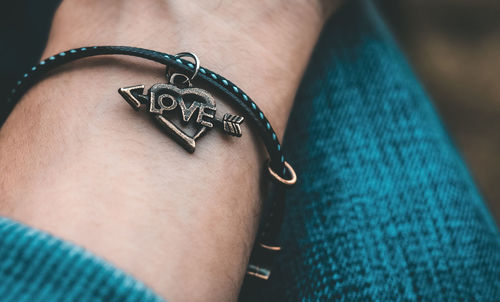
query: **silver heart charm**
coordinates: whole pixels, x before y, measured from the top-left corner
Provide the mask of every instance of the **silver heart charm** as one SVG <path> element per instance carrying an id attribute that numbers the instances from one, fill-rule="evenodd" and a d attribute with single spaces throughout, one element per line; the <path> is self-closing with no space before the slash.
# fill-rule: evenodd
<path id="1" fill-rule="evenodd" d="M 154 118 L 163 128 L 170 135 L 178 142 L 189 152 L 194 152 L 196 144 L 196 140 L 204 134 L 208 129 L 218 126 L 228 134 L 239 137 L 241 136 L 241 124 L 245 118 L 227 113 L 220 119 L 216 117 L 216 108 L 215 99 L 206 91 L 202 89 L 189 87 L 185 88 L 180 88 L 172 84 L 159 83 L 152 86 L 149 90 L 148 95 L 143 94 L 145 86 L 141 85 L 120 88 L 118 91 L 127 102 L 136 110 L 147 107 L 149 112 Z"/>

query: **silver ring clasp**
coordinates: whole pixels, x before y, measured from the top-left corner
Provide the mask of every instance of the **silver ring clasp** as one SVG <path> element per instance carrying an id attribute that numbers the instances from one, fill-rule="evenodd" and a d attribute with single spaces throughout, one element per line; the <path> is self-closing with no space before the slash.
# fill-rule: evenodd
<path id="1" fill-rule="evenodd" d="M 179 83 L 184 84 L 188 84 L 186 85 L 191 86 L 191 82 L 197 75 L 200 68 L 200 61 L 198 57 L 193 53 L 189 52 L 180 52 L 175 55 L 176 58 L 180 58 L 187 57 L 193 59 L 194 67 L 194 71 L 190 78 L 186 75 L 181 73 L 174 73 L 170 76 L 169 70 L 169 66 L 167 66 L 166 75 L 168 79 L 168 80 L 171 84 L 175 84 L 175 78 L 180 76 L 184 76 L 185 80 Z"/>

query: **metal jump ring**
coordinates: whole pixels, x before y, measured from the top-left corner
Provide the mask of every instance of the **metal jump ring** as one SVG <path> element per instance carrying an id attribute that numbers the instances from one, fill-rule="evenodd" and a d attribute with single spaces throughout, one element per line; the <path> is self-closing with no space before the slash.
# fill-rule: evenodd
<path id="1" fill-rule="evenodd" d="M 188 87 L 191 87 L 192 85 L 190 78 L 184 74 L 180 73 L 173 73 L 169 78 L 169 83 L 174 85 L 183 84 L 187 84 Z M 178 77 L 182 77 L 183 79 L 183 81 L 179 83 L 176 83 L 176 78 Z"/>
<path id="2" fill-rule="evenodd" d="M 273 178 L 282 183 L 290 186 L 295 184 L 297 180 L 297 178 L 296 174 L 294 170 L 289 163 L 285 161 L 284 164 L 287 170 L 289 171 L 290 175 L 290 179 L 285 179 L 280 176 L 274 171 L 272 169 L 270 166 L 270 159 L 267 164 L 268 166 L 268 171 Z"/>
<path id="3" fill-rule="evenodd" d="M 180 52 L 175 55 L 176 58 L 188 57 L 193 59 L 194 61 L 194 71 L 192 75 L 189 79 L 189 81 L 192 81 L 196 76 L 197 75 L 200 68 L 200 61 L 197 56 L 193 53 L 189 52 Z M 167 72 L 166 70 L 167 77 L 169 74 L 169 66 L 167 66 Z"/>

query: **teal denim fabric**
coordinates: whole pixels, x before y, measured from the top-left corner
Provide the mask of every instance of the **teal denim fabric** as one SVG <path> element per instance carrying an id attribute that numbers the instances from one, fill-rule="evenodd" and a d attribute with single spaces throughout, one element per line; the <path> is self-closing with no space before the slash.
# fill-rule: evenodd
<path id="1" fill-rule="evenodd" d="M 433 107 L 370 2 L 360 0 L 348 2 L 329 22 L 314 53 L 299 91 L 286 135 L 285 150 L 299 177 L 299 182 L 288 194 L 286 215 L 282 236 L 284 249 L 270 280 L 253 298 L 260 301 L 407 300 L 446 301 L 467 300 L 500 301 L 500 237 L 496 226 L 476 189 L 464 164 L 445 131 Z M 76 246 L 7 219 L 0 219 L 0 301 L 157 301 L 162 300 L 145 286 L 101 259 Z"/>
<path id="2" fill-rule="evenodd" d="M 447 135 L 435 110 L 389 33 L 370 3 L 366 1 L 347 1 L 347 5 L 326 27 L 300 88 L 286 134 L 286 151 L 299 177 L 299 184 L 292 188 L 287 200 L 286 219 L 282 233 L 284 250 L 269 285 L 261 295 L 267 301 L 400 300 L 451 301 L 469 300 L 484 301 L 500 301 L 500 239 L 497 227 L 476 189 L 460 156 Z"/>

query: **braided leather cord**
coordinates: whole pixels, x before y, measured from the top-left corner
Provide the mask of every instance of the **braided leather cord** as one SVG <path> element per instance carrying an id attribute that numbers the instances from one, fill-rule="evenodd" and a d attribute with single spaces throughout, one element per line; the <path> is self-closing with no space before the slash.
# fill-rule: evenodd
<path id="1" fill-rule="evenodd" d="M 175 68 L 182 72 L 189 73 L 194 71 L 195 66 L 190 62 L 172 55 L 147 49 L 124 46 L 88 46 L 69 50 L 62 52 L 43 60 L 26 72 L 11 91 L 10 96 L 4 104 L 6 115 L 0 117 L 0 127 L 23 94 L 48 72 L 64 64 L 80 59 L 94 56 L 107 55 L 124 55 L 138 57 L 157 62 L 166 66 Z M 292 175 L 285 165 L 285 160 L 282 147 L 274 130 L 262 111 L 252 99 L 241 89 L 224 77 L 204 67 L 200 67 L 198 74 L 196 78 L 216 89 L 235 104 L 244 112 L 245 116 L 254 125 L 263 141 L 270 157 L 270 168 L 283 178 L 288 178 Z M 270 268 L 277 252 L 263 248 L 261 244 L 272 246 L 279 246 L 278 239 L 283 219 L 285 203 L 285 185 L 274 180 L 275 186 L 271 192 L 271 196 L 264 206 L 260 227 L 250 262 L 259 263 L 259 267 Z"/>
<path id="2" fill-rule="evenodd" d="M 83 58 L 101 55 L 125 55 L 139 57 L 157 62 L 164 65 L 174 67 L 184 72 L 189 73 L 194 69 L 194 65 L 190 62 L 172 55 L 147 49 L 124 46 L 93 46 L 68 50 L 47 58 L 31 68 L 17 83 L 16 87 L 12 89 L 9 97 L 7 100 L 7 112 L 10 112 L 23 94 L 43 75 L 47 72 L 66 63 Z M 288 172 L 284 164 L 285 160 L 281 145 L 274 130 L 262 111 L 252 99 L 241 89 L 227 79 L 216 73 L 201 66 L 197 78 L 207 83 L 216 88 L 229 98 L 252 120 L 264 142 L 271 161 L 271 168 L 286 179 Z M 6 118 L 6 116 L 0 118 L 0 125 Z"/>

